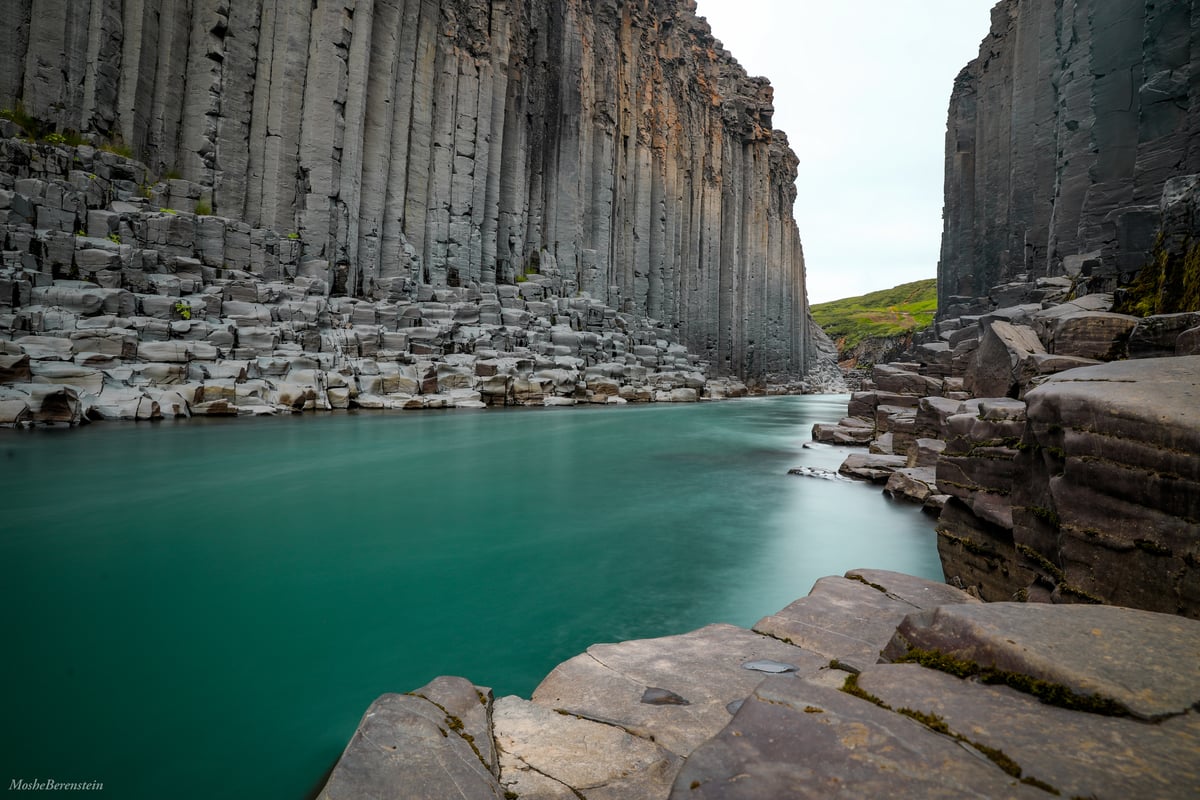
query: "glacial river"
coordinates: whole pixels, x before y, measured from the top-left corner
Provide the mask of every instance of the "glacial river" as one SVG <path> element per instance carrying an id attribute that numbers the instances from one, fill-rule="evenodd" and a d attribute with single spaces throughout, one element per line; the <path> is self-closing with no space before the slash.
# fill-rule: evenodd
<path id="1" fill-rule="evenodd" d="M 413 690 L 439 674 L 463 675 L 502 694 L 528 695 L 552 666 L 594 643 L 681 633 L 717 620 L 747 626 L 805 594 L 817 578 L 859 567 L 885 568 L 941 579 L 931 520 L 914 507 L 885 500 L 876 487 L 786 475 L 796 465 L 836 468 L 845 451 L 806 448 L 812 423 L 843 417 L 847 397 L 809 395 L 700 404 L 467 412 L 342 413 L 260 420 L 98 424 L 74 431 L 0 431 L 0 611 L 3 633 L 0 780 L 103 781 L 105 797 L 300 799 L 322 780 L 371 700 L 383 692 Z"/>

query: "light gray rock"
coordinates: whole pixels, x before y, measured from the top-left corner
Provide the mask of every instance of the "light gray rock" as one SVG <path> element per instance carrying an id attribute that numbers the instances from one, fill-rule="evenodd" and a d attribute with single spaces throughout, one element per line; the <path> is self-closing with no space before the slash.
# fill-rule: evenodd
<path id="1" fill-rule="evenodd" d="M 1090 714 L 1054 707 L 1003 686 L 988 686 L 910 664 L 871 666 L 858 677 L 858 686 L 895 709 L 906 708 L 941 721 L 951 731 L 982 746 L 1001 752 L 1021 769 L 1021 776 L 1052 787 L 1065 797 L 1189 797 L 1200 778 L 1195 753 L 1200 744 L 1200 718 L 1194 712 L 1151 724 L 1126 718 Z M 1138 650 L 1123 656 L 1136 661 L 1144 657 Z"/>
<path id="2" fill-rule="evenodd" d="M 839 424 L 815 423 L 812 430 L 812 437 L 814 441 L 832 444 L 869 444 L 875 437 L 874 426 L 855 426 L 851 427 Z"/>
<path id="3" fill-rule="evenodd" d="M 125 387 L 107 386 L 92 401 L 89 412 L 102 419 L 145 420 L 162 418 L 161 406 L 158 402 L 146 396 L 141 389 Z"/>
<path id="4" fill-rule="evenodd" d="M 309 289 L 361 298 L 439 300 L 461 324 L 576 320 L 574 331 L 594 333 L 619 319 L 657 320 L 715 372 L 761 380 L 771 374 L 798 381 L 823 355 L 807 314 L 803 256 L 791 208 L 797 159 L 772 123 L 772 89 L 765 79 L 749 77 L 687 3 L 658 7 L 570 2 L 561 7 L 525 2 L 493 7 L 455 0 L 441 12 L 413 0 L 367 4 L 337 1 L 312 9 L 273 6 L 254 0 L 228 7 L 205 1 L 173 16 L 100 4 L 69 26 L 65 4 L 15 0 L 12 32 L 0 95 L 57 126 L 123 140 L 150 162 L 146 166 L 108 153 L 93 153 L 96 176 L 112 186 L 120 205 L 101 210 L 56 191 L 59 175 L 23 176 L 27 210 L 44 222 L 43 269 L 70 268 L 77 220 L 87 219 L 94 233 L 121 235 L 121 260 L 138 261 L 144 274 L 238 271 L 267 280 L 301 278 Z M 154 213 L 136 197 L 139 186 L 170 169 L 182 174 L 152 187 Z M 504 309 L 474 305 L 479 286 L 493 288 Z M 75 169 L 80 196 L 97 198 L 87 174 Z M 663 364 L 686 358 L 666 350 Z M 658 145 L 662 130 L 680 131 Z"/>
<path id="5" fill-rule="evenodd" d="M 31 359 L 50 360 L 69 360 L 72 354 L 71 341 L 65 338 L 34 336 L 25 336 L 14 339 L 13 343 L 19 347 L 20 351 Z"/>
<path id="6" fill-rule="evenodd" d="M 104 383 L 104 375 L 100 370 L 68 362 L 58 361 L 34 361 L 30 366 L 32 374 L 31 382 L 70 385 L 81 393 L 85 392 L 98 393 Z"/>
<path id="7" fill-rule="evenodd" d="M 540 684 L 531 697 L 536 704 L 575 716 L 617 726 L 683 757 L 729 722 L 728 704 L 746 697 L 763 676 L 742 666 L 761 659 L 790 664 L 794 672 L 817 673 L 829 660 L 761 634 L 721 623 L 682 635 L 590 646 L 587 652 L 560 664 Z M 645 692 L 652 688 L 668 691 L 687 703 L 669 705 L 645 703 Z"/>
<path id="8" fill-rule="evenodd" d="M 917 607 L 911 600 L 889 592 L 871 577 L 892 578 L 890 573 L 851 572 L 845 577 L 826 577 L 818 580 L 808 595 L 794 602 L 784 609 L 757 622 L 753 629 L 822 656 L 826 659 L 835 659 L 856 670 L 867 664 L 875 663 L 900 622 Z M 930 593 L 940 602 L 966 602 L 969 598 L 963 593 L 945 587 Z M 908 597 L 920 596 L 913 592 L 910 578 Z"/>
<path id="9" fill-rule="evenodd" d="M 367 797 L 402 797 L 414 800 L 442 800 L 453 797 L 469 800 L 501 800 L 504 796 L 496 777 L 483 762 L 466 736 L 463 721 L 438 703 L 417 695 L 385 694 L 376 700 L 367 711 L 320 794 L 320 800 L 348 800 Z M 479 696 L 472 696 L 478 706 Z"/>
<path id="10" fill-rule="evenodd" d="M 1023 785 L 978 754 L 912 720 L 844 692 L 787 677 L 766 678 L 740 708 L 731 724 L 693 754 L 675 780 L 669 798 L 720 798 L 724 800 L 759 800 L 763 798 L 824 798 L 835 796 L 917 798 L 1043 798 L 1043 791 Z"/>
<path id="11" fill-rule="evenodd" d="M 9 426 L 19 426 L 32 421 L 32 415 L 27 397 L 0 397 L 0 425 Z"/>
<path id="12" fill-rule="evenodd" d="M 906 466 L 907 460 L 905 456 L 855 453 L 848 456 L 839 468 L 841 474 L 863 479 L 878 483 L 885 483 L 893 472 Z"/>
<path id="13" fill-rule="evenodd" d="M 493 714 L 494 735 L 500 762 L 502 788 L 523 798 L 564 798 L 572 800 L 580 796 L 602 800 L 651 800 L 665 796 L 682 762 L 678 757 L 650 740 L 627 733 L 619 727 L 558 713 L 535 703 L 509 696 L 497 699 Z"/>
<path id="14" fill-rule="evenodd" d="M 908 467 L 894 471 L 887 481 L 884 491 L 889 496 L 923 504 L 933 495 L 938 494 L 935 468 L 931 467 L 918 468 Z"/>

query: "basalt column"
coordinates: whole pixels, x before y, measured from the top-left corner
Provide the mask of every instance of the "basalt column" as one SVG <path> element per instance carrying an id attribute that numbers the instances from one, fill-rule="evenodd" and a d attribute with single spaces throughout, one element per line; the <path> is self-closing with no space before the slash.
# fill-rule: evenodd
<path id="1" fill-rule="evenodd" d="M 1160 222 L 1158 203 L 1169 178 L 1200 172 L 1200 93 L 1195 89 L 1200 71 L 1200 3 L 1195 0 L 1001 0 L 992 11 L 992 25 L 977 57 L 957 76 L 950 102 L 946 154 L 944 228 L 939 275 L 939 309 L 950 312 L 958 298 L 980 297 L 996 284 L 1050 275 L 1079 278 L 1084 291 L 1109 291 L 1130 281 L 1147 259 Z"/>
<path id="2" fill-rule="evenodd" d="M 792 213 L 796 161 L 783 134 L 771 128 L 772 91 L 765 79 L 748 77 L 686 0 L 247 0 L 233 4 L 207 0 L 178 5 L 159 0 L 14 0 L 0 51 L 0 104 L 23 109 L 60 129 L 94 133 L 130 148 L 162 176 L 175 175 L 211 188 L 212 212 L 303 238 L 305 271 L 332 275 L 334 290 L 368 296 L 406 282 L 451 285 L 521 282 L 528 273 L 554 274 L 572 291 L 586 293 L 624 312 L 663 321 L 719 371 L 753 378 L 804 373 L 811 360 L 802 253 Z"/>

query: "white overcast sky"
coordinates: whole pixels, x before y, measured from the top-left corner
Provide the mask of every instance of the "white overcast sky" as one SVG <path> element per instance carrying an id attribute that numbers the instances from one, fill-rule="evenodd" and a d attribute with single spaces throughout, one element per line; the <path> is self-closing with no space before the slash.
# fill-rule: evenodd
<path id="1" fill-rule="evenodd" d="M 990 29 L 990 10 L 994 0 L 699 0 L 697 13 L 707 18 L 715 35 L 751 75 L 768 76 L 774 87 L 774 127 L 785 131 L 800 160 L 795 211 L 806 259 L 808 295 L 815 304 L 935 276 L 940 244 L 946 114 L 954 77 L 978 52 L 980 42 Z"/>

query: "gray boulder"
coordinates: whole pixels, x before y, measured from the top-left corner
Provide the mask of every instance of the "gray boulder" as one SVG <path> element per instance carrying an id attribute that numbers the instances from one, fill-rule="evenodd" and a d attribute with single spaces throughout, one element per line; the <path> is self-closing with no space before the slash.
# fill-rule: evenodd
<path id="1" fill-rule="evenodd" d="M 462 679 L 437 679 L 442 684 L 432 689 L 428 686 L 411 695 L 386 694 L 377 699 L 367 711 L 320 794 L 318 800 L 358 800 L 362 798 L 403 798 L 407 800 L 445 800 L 450 797 L 465 800 L 504 800 L 505 795 L 490 767 L 481 756 L 475 743 L 476 736 L 467 730 L 463 719 L 451 712 L 470 703 L 487 710 L 491 701 Z M 434 695 L 428 700 L 423 694 Z"/>
<path id="2" fill-rule="evenodd" d="M 1139 319 L 1127 315 L 1096 311 L 1068 314 L 1057 319 L 1049 339 L 1048 350 L 1052 353 L 1108 361 L 1124 357 L 1128 354 L 1128 341 Z"/>
<path id="3" fill-rule="evenodd" d="M 627 733 L 618 726 L 560 713 L 538 704 L 510 696 L 497 699 L 493 716 L 494 734 L 501 767 L 501 781 L 505 792 L 522 798 L 576 800 L 580 797 L 617 800 L 656 800 L 665 797 L 681 764 L 679 757 L 649 739 Z M 443 793 L 438 800 L 456 795 Z"/>
<path id="4" fill-rule="evenodd" d="M 830 797 L 893 798 L 1045 798 L 1045 792 L 1023 784 L 977 753 L 966 749 L 957 741 L 851 694 L 787 677 L 771 677 L 763 681 L 722 732 L 697 750 L 680 772 L 670 792 L 671 800 L 759 800 L 777 798 L 825 800 Z"/>
<path id="5" fill-rule="evenodd" d="M 1024 364 L 1032 355 L 1045 353 L 1045 349 L 1032 328 L 1021 326 L 999 320 L 991 322 L 984 327 L 981 339 L 965 378 L 965 387 L 979 397 L 1017 397 L 1021 390 L 1020 379 L 1024 370 Z"/>
<path id="6" fill-rule="evenodd" d="M 1002 603 L 941 606 L 909 615 L 897 628 L 883 655 L 893 661 L 916 651 L 944 657 L 944 663 L 956 662 L 952 669 L 969 674 L 972 666 L 1032 679 L 1038 683 L 1013 681 L 1043 699 L 1151 720 L 1187 713 L 1200 698 L 1200 622 L 1172 615 L 1111 606 Z"/>

